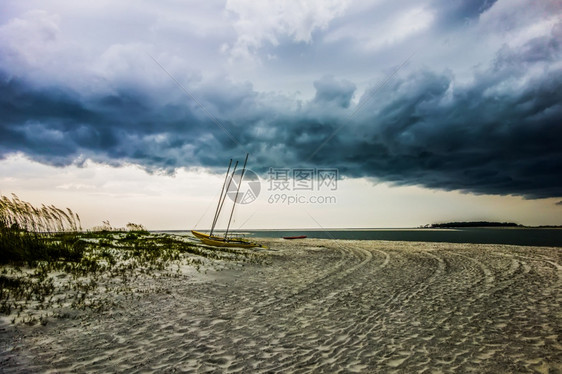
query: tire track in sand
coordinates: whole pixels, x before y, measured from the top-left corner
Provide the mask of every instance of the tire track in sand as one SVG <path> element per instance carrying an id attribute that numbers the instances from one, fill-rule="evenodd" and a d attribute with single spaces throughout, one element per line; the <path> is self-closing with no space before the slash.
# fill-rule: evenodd
<path id="1" fill-rule="evenodd" d="M 35 329 L 21 344 L 21 354 L 27 357 L 25 368 L 32 372 L 51 370 L 64 372 L 75 371 L 179 372 L 197 373 L 210 372 L 243 373 L 291 372 L 298 373 L 323 372 L 464 372 L 554 372 L 562 370 L 561 266 L 562 249 L 438 243 L 372 242 L 338 242 L 314 240 L 294 244 L 271 240 L 270 265 L 251 265 L 213 275 L 213 281 L 189 285 L 184 279 L 167 279 L 168 293 L 151 294 L 127 303 L 127 307 L 110 311 L 84 320 L 58 322 L 43 329 Z"/>

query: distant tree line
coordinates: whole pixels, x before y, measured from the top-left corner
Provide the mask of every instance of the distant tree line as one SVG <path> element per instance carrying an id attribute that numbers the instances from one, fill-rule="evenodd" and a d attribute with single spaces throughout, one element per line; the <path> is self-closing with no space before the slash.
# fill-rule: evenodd
<path id="1" fill-rule="evenodd" d="M 432 223 L 434 224 L 423 226 L 429 228 L 449 228 L 470 227 L 524 227 L 521 225 L 516 223 L 510 222 L 499 222 L 477 221 L 472 221 L 470 222 L 458 222 L 436 223 Z"/>

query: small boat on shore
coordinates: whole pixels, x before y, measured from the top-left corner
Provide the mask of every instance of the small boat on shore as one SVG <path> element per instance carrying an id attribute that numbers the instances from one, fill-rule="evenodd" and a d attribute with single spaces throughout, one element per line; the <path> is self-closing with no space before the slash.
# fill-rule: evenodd
<path id="1" fill-rule="evenodd" d="M 226 238 L 215 237 L 207 238 L 201 237 L 200 240 L 203 244 L 209 245 L 217 247 L 227 247 L 250 248 L 268 248 L 261 244 L 242 239 L 235 239 L 231 238 L 225 239 Z"/>
<path id="2" fill-rule="evenodd" d="M 211 235 L 200 232 L 193 230 L 191 230 L 191 233 L 196 237 L 199 239 L 205 238 L 206 239 L 212 238 L 211 237 Z M 212 237 L 215 238 L 215 236 Z"/>
<path id="3" fill-rule="evenodd" d="M 257 247 L 260 248 L 267 248 L 266 246 L 256 243 L 241 237 L 237 237 L 231 233 L 229 237 L 229 231 L 233 213 L 238 200 L 239 192 L 246 168 L 246 164 L 248 159 L 248 153 L 246 157 L 238 185 L 226 231 L 223 236 L 213 235 L 218 218 L 222 210 L 230 185 L 234 179 L 238 162 L 237 160 L 233 171 L 234 172 L 230 173 L 230 168 L 232 164 L 232 158 L 230 161 L 221 192 L 210 232 L 211 233 L 207 234 L 194 230 L 190 232 L 204 244 L 217 247 L 228 247 L 251 248 Z M 227 179 L 228 181 L 228 185 L 226 185 Z"/>
<path id="4" fill-rule="evenodd" d="M 308 237 L 305 235 L 301 235 L 299 236 L 286 236 L 282 238 L 285 239 L 290 240 L 297 239 L 303 239 Z"/>
<path id="5" fill-rule="evenodd" d="M 227 239 L 219 236 L 214 236 L 193 230 L 191 230 L 191 233 L 200 240 L 203 244 L 210 245 L 218 247 L 232 247 L 251 248 L 255 247 L 262 248 L 268 248 L 261 244 L 256 243 L 244 238 L 239 237 L 235 238 L 231 237 Z"/>

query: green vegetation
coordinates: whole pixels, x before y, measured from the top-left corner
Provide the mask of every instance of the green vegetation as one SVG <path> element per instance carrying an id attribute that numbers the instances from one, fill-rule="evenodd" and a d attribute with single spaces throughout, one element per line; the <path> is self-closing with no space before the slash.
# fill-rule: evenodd
<path id="1" fill-rule="evenodd" d="M 81 228 L 79 216 L 68 209 L 66 211 L 55 207 L 42 205 L 41 209 L 37 208 L 13 195 L 12 200 L 4 196 L 0 197 L 0 264 L 27 262 L 29 266 L 33 266 L 36 262 L 53 258 L 71 261 L 79 261 L 82 255 L 83 246 L 77 243 L 76 234 Z"/>
<path id="2" fill-rule="evenodd" d="M 229 248 L 209 249 L 190 242 L 187 238 L 165 234 L 151 234 L 142 225 L 129 223 L 125 229 L 115 229 L 106 221 L 94 231 L 82 232 L 79 217 L 69 209 L 62 210 L 52 206 L 37 208 L 13 195 L 11 199 L 4 196 L 0 197 L 0 314 L 9 315 L 12 322 L 47 323 L 49 317 L 55 316 L 64 317 L 71 314 L 68 310 L 89 308 L 100 310 L 114 306 L 111 295 L 134 295 L 141 287 L 134 286 L 138 279 L 181 276 L 184 265 L 197 269 L 209 266 L 220 267 L 227 263 L 253 262 L 260 259 L 253 251 Z"/>

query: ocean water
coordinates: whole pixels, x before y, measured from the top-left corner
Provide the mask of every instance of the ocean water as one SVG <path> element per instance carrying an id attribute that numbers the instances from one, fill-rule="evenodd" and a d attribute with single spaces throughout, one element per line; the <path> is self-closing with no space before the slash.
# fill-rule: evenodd
<path id="1" fill-rule="evenodd" d="M 456 229 L 352 229 L 302 230 L 235 230 L 234 233 L 244 233 L 248 237 L 281 238 L 285 236 L 294 236 L 305 235 L 309 238 L 332 239 L 363 240 L 417 241 L 426 242 L 440 242 L 486 244 L 506 244 L 532 246 L 549 246 L 562 247 L 562 229 L 536 228 L 460 228 Z M 173 233 L 187 234 L 189 232 L 177 231 Z"/>

